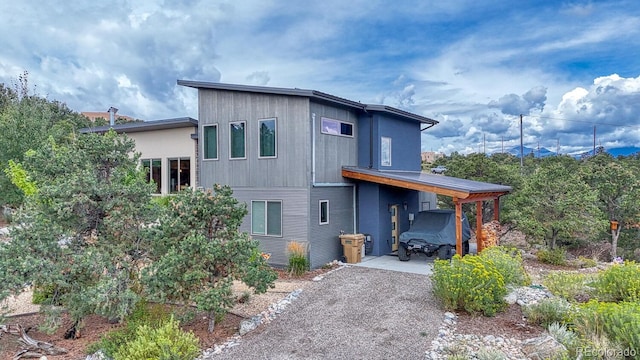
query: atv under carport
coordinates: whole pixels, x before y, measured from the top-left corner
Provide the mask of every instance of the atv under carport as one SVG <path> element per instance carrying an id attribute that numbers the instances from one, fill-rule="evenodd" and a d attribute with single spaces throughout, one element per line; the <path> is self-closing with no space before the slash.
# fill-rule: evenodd
<path id="1" fill-rule="evenodd" d="M 440 259 L 450 259 L 456 252 L 456 241 L 455 210 L 431 210 L 419 212 L 415 217 L 408 231 L 402 233 L 399 238 L 398 255 L 400 261 L 409 261 L 411 253 L 421 252 L 430 257 L 435 255 Z M 463 215 L 462 219 L 463 255 L 469 253 L 470 227 L 467 218 Z"/>

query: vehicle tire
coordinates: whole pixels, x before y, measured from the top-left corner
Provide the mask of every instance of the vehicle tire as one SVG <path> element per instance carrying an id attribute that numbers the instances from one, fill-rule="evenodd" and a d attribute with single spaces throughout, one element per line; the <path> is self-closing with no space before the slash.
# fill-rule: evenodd
<path id="1" fill-rule="evenodd" d="M 402 261 L 409 261 L 410 259 L 410 252 L 401 244 L 399 244 L 397 252 L 399 260 Z"/>
<path id="2" fill-rule="evenodd" d="M 438 252 L 437 256 L 438 258 L 443 260 L 447 260 L 451 259 L 452 256 L 451 251 L 452 247 L 449 245 L 443 245 L 438 248 Z"/>
<path id="3" fill-rule="evenodd" d="M 464 242 L 463 243 L 463 253 L 462 251 L 463 256 L 467 254 L 469 254 L 470 246 L 469 248 L 469 243 L 470 242 L 466 241 Z"/>

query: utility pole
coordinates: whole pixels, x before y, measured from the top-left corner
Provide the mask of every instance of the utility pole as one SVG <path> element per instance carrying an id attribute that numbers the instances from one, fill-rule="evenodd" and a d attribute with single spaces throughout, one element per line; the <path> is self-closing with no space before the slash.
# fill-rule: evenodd
<path id="1" fill-rule="evenodd" d="M 594 125 L 593 130 L 593 155 L 595 158 L 596 154 L 596 125 Z"/>
<path id="2" fill-rule="evenodd" d="M 502 136 L 501 139 L 501 149 L 502 147 L 501 153 L 504 154 L 504 136 Z"/>
<path id="3" fill-rule="evenodd" d="M 520 114 L 520 156 L 521 174 L 523 171 L 523 127 L 523 116 L 524 115 Z"/>
<path id="4" fill-rule="evenodd" d="M 487 155 L 486 154 L 486 140 L 485 136 L 486 136 L 483 132 L 483 154 Z"/>
<path id="5" fill-rule="evenodd" d="M 560 155 L 559 144 L 559 139 L 557 139 L 557 147 L 556 156 Z"/>

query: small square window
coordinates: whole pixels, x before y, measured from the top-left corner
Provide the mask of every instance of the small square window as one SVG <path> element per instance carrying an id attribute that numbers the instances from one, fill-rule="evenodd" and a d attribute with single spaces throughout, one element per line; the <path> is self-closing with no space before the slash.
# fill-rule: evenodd
<path id="1" fill-rule="evenodd" d="M 255 235 L 274 236 L 282 236 L 282 201 L 275 201 L 255 200 L 251 202 L 251 233 Z"/>

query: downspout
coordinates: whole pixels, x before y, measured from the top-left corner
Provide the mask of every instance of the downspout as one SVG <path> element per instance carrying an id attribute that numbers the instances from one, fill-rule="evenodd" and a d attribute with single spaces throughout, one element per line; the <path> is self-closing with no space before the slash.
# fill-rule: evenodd
<path id="1" fill-rule="evenodd" d="M 312 155 L 311 153 L 312 159 L 312 168 L 311 173 L 312 181 L 312 185 L 315 186 L 316 180 L 316 114 L 312 112 Z"/>
<path id="2" fill-rule="evenodd" d="M 369 141 L 369 164 L 368 168 L 371 169 L 373 168 L 373 142 L 374 138 L 373 125 L 373 114 L 369 114 L 369 124 L 370 128 Z M 366 113 L 366 108 L 365 111 Z"/>

